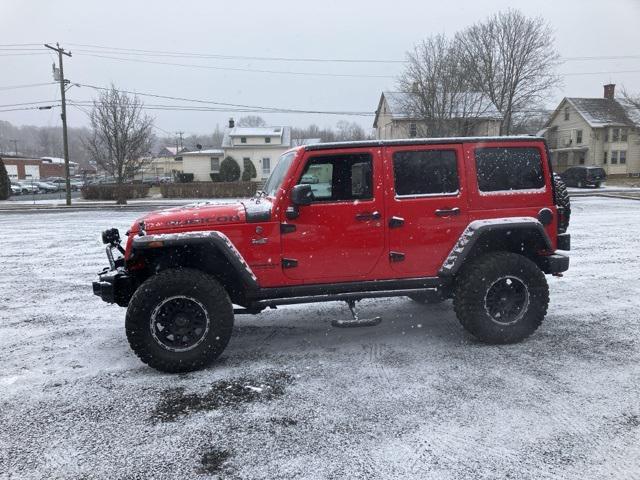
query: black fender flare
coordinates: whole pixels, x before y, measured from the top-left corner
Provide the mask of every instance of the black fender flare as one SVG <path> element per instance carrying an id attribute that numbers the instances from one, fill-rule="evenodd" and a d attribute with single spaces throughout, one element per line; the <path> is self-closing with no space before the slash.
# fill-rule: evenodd
<path id="1" fill-rule="evenodd" d="M 504 218 L 500 218 L 472 221 L 463 232 L 443 263 L 438 273 L 441 277 L 449 277 L 455 275 L 462 266 L 465 260 L 472 251 L 477 241 L 487 232 L 520 230 L 531 231 L 534 235 L 538 235 L 547 250 L 553 250 L 552 244 L 550 239 L 539 220 L 533 217 L 508 217 Z"/>
<path id="2" fill-rule="evenodd" d="M 222 253 L 234 269 L 248 289 L 259 289 L 258 279 L 240 253 L 226 235 L 218 231 L 198 231 L 192 232 L 161 234 L 155 234 L 140 236 L 134 238 L 132 247 L 134 251 L 171 247 L 176 247 L 186 245 L 207 245 Z"/>

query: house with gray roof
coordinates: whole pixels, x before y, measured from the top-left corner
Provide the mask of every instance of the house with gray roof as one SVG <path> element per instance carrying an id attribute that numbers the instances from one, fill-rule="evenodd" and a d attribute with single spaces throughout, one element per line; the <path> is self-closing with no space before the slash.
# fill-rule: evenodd
<path id="1" fill-rule="evenodd" d="M 576 165 L 595 165 L 603 167 L 608 175 L 621 176 L 640 175 L 640 109 L 627 101 L 615 96 L 615 84 L 604 85 L 604 94 L 602 98 L 585 98 L 567 97 L 562 100 L 549 119 L 541 133 L 547 139 L 554 169 L 559 172 Z"/>
<path id="2" fill-rule="evenodd" d="M 417 94 L 410 92 L 399 92 L 383 91 L 380 97 L 376 111 L 373 126 L 376 130 L 376 138 L 381 139 L 393 139 L 441 136 L 441 134 L 432 135 L 427 115 L 417 113 L 420 109 L 420 100 Z M 493 102 L 483 94 L 476 92 L 464 92 L 456 97 L 455 101 L 441 102 L 443 111 L 438 114 L 439 118 L 432 121 L 447 122 L 451 125 L 450 136 L 492 136 L 499 135 L 501 122 L 503 117 Z"/>
<path id="3" fill-rule="evenodd" d="M 257 175 L 256 181 L 264 180 L 268 177 L 283 153 L 292 147 L 291 127 L 287 126 L 253 127 L 236 127 L 234 120 L 230 119 L 228 128 L 224 132 L 222 147 L 225 157 L 230 156 L 244 169 L 248 162 L 253 162 Z"/>

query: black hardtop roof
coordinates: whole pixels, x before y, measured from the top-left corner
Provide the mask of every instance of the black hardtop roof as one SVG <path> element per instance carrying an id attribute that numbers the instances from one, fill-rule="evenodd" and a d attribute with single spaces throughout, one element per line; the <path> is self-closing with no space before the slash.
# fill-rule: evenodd
<path id="1" fill-rule="evenodd" d="M 422 145 L 443 144 L 476 143 L 513 142 L 528 142 L 537 141 L 546 142 L 544 137 L 524 135 L 517 136 L 502 136 L 480 137 L 454 137 L 432 138 L 419 138 L 384 140 L 371 140 L 344 142 L 340 142 L 322 143 L 307 145 L 303 147 L 306 151 L 311 151 L 341 148 L 356 148 L 365 147 L 388 146 Z"/>

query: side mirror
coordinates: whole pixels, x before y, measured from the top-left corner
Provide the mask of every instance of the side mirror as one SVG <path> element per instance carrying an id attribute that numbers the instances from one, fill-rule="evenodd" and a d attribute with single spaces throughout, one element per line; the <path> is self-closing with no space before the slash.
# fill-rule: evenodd
<path id="1" fill-rule="evenodd" d="M 313 199 L 313 193 L 310 184 L 298 184 L 292 188 L 290 197 L 293 204 L 297 206 L 305 206 L 310 205 Z"/>

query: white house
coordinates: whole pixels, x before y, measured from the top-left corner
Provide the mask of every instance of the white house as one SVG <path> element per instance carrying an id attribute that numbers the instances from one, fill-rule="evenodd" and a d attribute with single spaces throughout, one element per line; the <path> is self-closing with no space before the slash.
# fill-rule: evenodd
<path id="1" fill-rule="evenodd" d="M 182 160 L 182 171 L 186 173 L 194 173 L 194 181 L 211 181 L 211 173 L 219 173 L 220 165 L 224 157 L 225 152 L 221 149 L 209 149 L 207 150 L 185 152 L 181 154 Z"/>
<path id="2" fill-rule="evenodd" d="M 560 172 L 571 166 L 584 164 L 602 166 L 609 175 L 640 175 L 640 109 L 623 99 L 615 97 L 615 84 L 604 85 L 604 94 L 602 98 L 583 98 L 567 97 L 562 100 L 547 122 L 541 133 L 546 137 L 555 169 Z"/>
<path id="3" fill-rule="evenodd" d="M 386 91 L 381 94 L 375 116 L 373 126 L 376 130 L 376 138 L 381 139 L 394 139 L 430 136 L 427 122 L 410 112 L 410 106 L 416 101 L 411 97 L 417 94 L 409 92 L 392 92 Z M 503 117 L 494 104 L 484 95 L 474 92 L 470 92 L 460 97 L 458 113 L 450 113 L 451 120 L 460 124 L 461 120 L 466 122 L 470 135 L 479 136 L 488 136 L 499 135 L 501 122 Z"/>
<path id="4" fill-rule="evenodd" d="M 265 180 L 271 173 L 281 155 L 292 147 L 291 136 L 291 127 L 285 126 L 259 127 L 236 127 L 233 118 L 229 122 L 229 128 L 225 131 L 222 143 L 225 157 L 230 156 L 237 162 L 243 171 L 246 162 L 252 162 L 257 173 L 256 181 Z"/>

